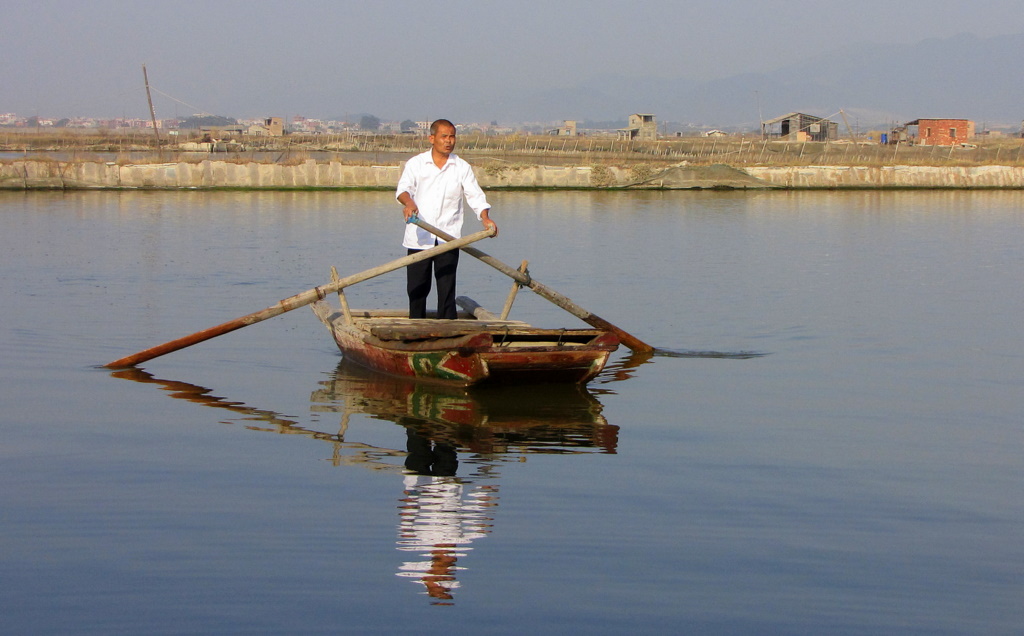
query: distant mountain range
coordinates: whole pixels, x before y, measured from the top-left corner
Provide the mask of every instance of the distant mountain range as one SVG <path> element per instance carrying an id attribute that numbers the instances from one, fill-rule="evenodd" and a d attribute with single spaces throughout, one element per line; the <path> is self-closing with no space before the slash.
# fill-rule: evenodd
<path id="1" fill-rule="evenodd" d="M 638 112 L 654 113 L 660 122 L 675 122 L 684 128 L 756 129 L 759 121 L 796 111 L 831 118 L 837 122 L 840 108 L 861 129 L 901 123 L 922 117 L 968 118 L 981 127 L 1019 129 L 1024 115 L 1024 85 L 1019 76 L 1024 62 L 1024 33 L 986 38 L 966 34 L 946 39 L 928 39 L 912 45 L 878 45 L 856 44 L 765 73 L 752 73 L 705 81 L 644 77 L 601 76 L 559 89 L 499 96 L 466 106 L 467 119 L 485 112 L 487 118 L 504 121 L 625 120 L 628 114 Z"/>

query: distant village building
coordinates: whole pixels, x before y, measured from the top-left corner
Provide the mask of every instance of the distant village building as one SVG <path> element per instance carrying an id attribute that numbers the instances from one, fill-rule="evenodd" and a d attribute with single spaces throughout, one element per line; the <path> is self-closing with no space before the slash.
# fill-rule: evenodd
<path id="1" fill-rule="evenodd" d="M 270 117 L 265 120 L 265 125 L 269 130 L 270 136 L 282 136 L 284 131 L 283 118 L 279 117 Z"/>
<path id="2" fill-rule="evenodd" d="M 906 123 L 906 127 L 917 127 L 916 144 L 930 146 L 944 146 L 957 145 L 968 142 L 975 135 L 975 125 L 973 121 L 962 119 L 919 119 Z"/>
<path id="3" fill-rule="evenodd" d="M 209 138 L 214 140 L 229 139 L 246 133 L 247 127 L 240 124 L 227 124 L 229 125 L 211 126 L 200 126 L 199 129 L 204 138 Z"/>
<path id="4" fill-rule="evenodd" d="M 620 139 L 630 140 L 651 141 L 657 140 L 657 126 L 654 114 L 638 114 L 630 114 L 627 127 L 618 130 L 618 135 Z"/>
<path id="5" fill-rule="evenodd" d="M 761 123 L 763 139 L 775 138 L 790 141 L 814 141 L 823 142 L 838 138 L 838 123 L 819 117 L 802 113 L 794 112 Z M 778 125 L 778 130 L 774 127 Z"/>
<path id="6" fill-rule="evenodd" d="M 886 133 L 883 133 L 880 138 L 880 143 L 891 145 L 905 143 L 912 143 L 912 138 L 908 126 L 905 124 L 894 127 Z"/>
<path id="7" fill-rule="evenodd" d="M 563 126 L 550 131 L 552 135 L 561 136 L 577 136 L 577 120 L 564 120 Z"/>
<path id="8" fill-rule="evenodd" d="M 275 137 L 283 135 L 283 118 L 279 117 L 271 117 L 264 120 L 263 124 L 252 124 L 246 130 L 246 134 L 252 136 L 273 136 Z"/>

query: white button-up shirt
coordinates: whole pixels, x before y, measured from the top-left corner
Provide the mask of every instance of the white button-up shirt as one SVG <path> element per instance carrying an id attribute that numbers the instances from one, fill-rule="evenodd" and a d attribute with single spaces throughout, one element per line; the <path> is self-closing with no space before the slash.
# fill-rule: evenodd
<path id="1" fill-rule="evenodd" d="M 419 218 L 457 238 L 461 237 L 463 220 L 463 201 L 464 197 L 479 220 L 483 211 L 489 210 L 490 206 L 469 164 L 454 154 L 450 154 L 444 166 L 439 169 L 433 162 L 432 151 L 428 150 L 409 159 L 405 166 L 397 187 L 396 198 L 406 191 L 417 205 Z M 435 245 L 435 236 L 413 224 L 407 224 L 403 242 L 404 247 L 412 249 L 426 249 Z"/>

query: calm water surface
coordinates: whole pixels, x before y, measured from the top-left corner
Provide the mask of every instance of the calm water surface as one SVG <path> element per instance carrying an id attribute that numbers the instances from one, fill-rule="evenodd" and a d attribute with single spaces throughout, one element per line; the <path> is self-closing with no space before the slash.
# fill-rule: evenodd
<path id="1" fill-rule="evenodd" d="M 2 444 L 0 448 L 0 631 L 7 633 L 334 633 L 423 629 L 439 633 L 1019 633 L 1024 620 L 1024 343 L 1023 337 L 1024 192 L 758 193 L 491 193 L 501 234 L 480 247 L 510 264 L 528 259 L 534 277 L 669 354 L 641 361 L 623 351 L 588 390 L 440 391 L 368 374 L 345 364 L 322 326 L 305 308 L 145 364 L 136 371 L 112 373 L 96 365 L 265 307 L 329 279 L 329 267 L 351 274 L 400 256 L 400 211 L 389 193 L 0 193 Z M 459 291 L 500 309 L 510 285 L 498 273 L 464 256 Z M 348 294 L 353 307 L 403 307 L 403 276 L 396 273 L 361 284 Z M 579 326 L 573 317 L 525 291 L 512 315 L 542 326 Z"/>

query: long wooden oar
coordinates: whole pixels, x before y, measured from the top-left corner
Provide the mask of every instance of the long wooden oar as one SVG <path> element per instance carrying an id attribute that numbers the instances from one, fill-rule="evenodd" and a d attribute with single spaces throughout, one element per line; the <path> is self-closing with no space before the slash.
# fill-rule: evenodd
<path id="1" fill-rule="evenodd" d="M 108 363 L 105 367 L 115 369 L 131 367 L 143 362 L 265 320 L 317 301 L 346 287 L 454 249 L 458 249 L 477 241 L 494 235 L 494 229 L 488 229 L 390 262 L 363 272 L 343 278 L 287 298 L 268 308 L 221 324 Z"/>
<path id="2" fill-rule="evenodd" d="M 638 353 L 653 353 L 655 348 L 578 305 L 571 300 L 537 281 L 528 275 L 475 248 L 465 247 L 463 251 L 491 266 L 577 317 L 596 328 L 614 333 L 625 346 Z M 414 216 L 408 221 L 447 241 L 456 240 L 452 236 L 418 218 L 418 216 Z"/>

